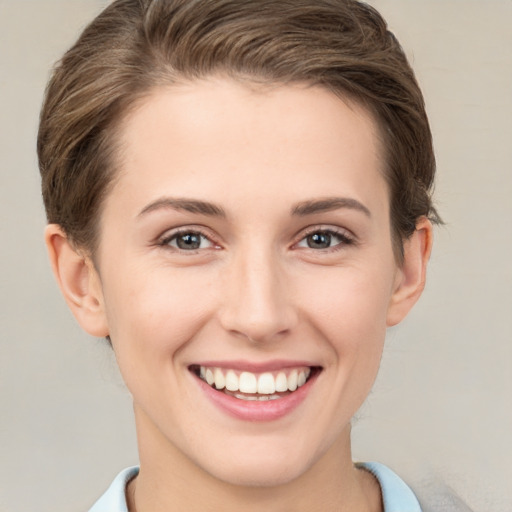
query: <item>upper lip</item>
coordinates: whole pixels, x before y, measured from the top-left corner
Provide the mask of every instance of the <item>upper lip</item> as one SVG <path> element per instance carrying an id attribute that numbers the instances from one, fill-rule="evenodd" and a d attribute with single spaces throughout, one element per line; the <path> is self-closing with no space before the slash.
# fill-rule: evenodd
<path id="1" fill-rule="evenodd" d="M 319 367 L 321 366 L 310 361 L 277 359 L 263 362 L 254 362 L 243 360 L 214 360 L 202 361 L 189 365 L 190 367 L 195 366 L 199 366 L 215 368 L 231 369 L 241 371 L 245 371 L 253 373 L 259 373 L 276 371 L 289 368 L 312 367 Z"/>

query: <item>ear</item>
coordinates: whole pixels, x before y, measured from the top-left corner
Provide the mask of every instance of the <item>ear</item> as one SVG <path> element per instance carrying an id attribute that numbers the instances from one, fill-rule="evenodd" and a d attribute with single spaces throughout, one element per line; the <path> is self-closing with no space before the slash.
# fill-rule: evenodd
<path id="1" fill-rule="evenodd" d="M 92 336 L 104 337 L 109 334 L 100 279 L 92 261 L 88 256 L 75 248 L 59 225 L 49 224 L 45 230 L 45 240 L 52 268 L 61 291 L 68 305 L 81 327 Z"/>
<path id="2" fill-rule="evenodd" d="M 431 222 L 425 217 L 421 217 L 418 222 L 415 230 L 411 236 L 404 242 L 404 256 L 402 265 L 398 269 L 393 292 L 388 310 L 387 319 L 387 325 L 392 326 L 397 324 L 402 321 L 419 298 L 425 286 L 426 276 L 426 269 L 432 247 L 432 243 L 433 231 Z"/>

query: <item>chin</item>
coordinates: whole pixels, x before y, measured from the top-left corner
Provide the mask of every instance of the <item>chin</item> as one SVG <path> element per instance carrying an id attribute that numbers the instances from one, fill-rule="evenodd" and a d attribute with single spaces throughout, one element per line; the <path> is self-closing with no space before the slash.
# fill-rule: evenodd
<path id="1" fill-rule="evenodd" d="M 296 448 L 285 450 L 277 450 L 267 446 L 269 449 L 262 449 L 258 442 L 253 448 L 235 452 L 230 455 L 221 457 L 222 463 L 211 464 L 215 461 L 219 461 L 218 455 L 213 454 L 207 463 L 203 467 L 211 476 L 230 485 L 246 487 L 274 487 L 288 484 L 308 471 L 315 461 Z"/>
<path id="2" fill-rule="evenodd" d="M 235 486 L 261 488 L 276 487 L 285 485 L 300 477 L 307 469 L 287 464 L 275 464 L 273 466 L 263 462 L 259 463 L 253 463 L 241 465 L 230 469 L 226 468 L 213 475 L 211 475 L 228 484 Z"/>

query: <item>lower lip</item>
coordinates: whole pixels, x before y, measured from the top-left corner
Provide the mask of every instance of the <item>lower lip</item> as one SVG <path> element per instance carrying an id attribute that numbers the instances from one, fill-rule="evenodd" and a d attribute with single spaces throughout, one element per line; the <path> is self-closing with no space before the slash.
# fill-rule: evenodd
<path id="1" fill-rule="evenodd" d="M 223 411 L 236 418 L 244 421 L 261 422 L 277 420 L 289 414 L 299 406 L 305 399 L 316 379 L 318 375 L 314 375 L 302 386 L 295 391 L 281 398 L 273 400 L 253 401 L 247 401 L 233 397 L 215 389 L 199 378 L 195 377 L 201 389 L 212 402 Z"/>

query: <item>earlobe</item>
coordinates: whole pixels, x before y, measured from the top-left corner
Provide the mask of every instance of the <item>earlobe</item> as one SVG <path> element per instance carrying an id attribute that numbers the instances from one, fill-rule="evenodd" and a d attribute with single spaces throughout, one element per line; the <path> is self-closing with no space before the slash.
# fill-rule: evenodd
<path id="1" fill-rule="evenodd" d="M 45 240 L 52 268 L 60 289 L 68 305 L 78 322 L 85 331 L 94 336 L 104 337 L 109 334 L 100 279 L 91 259 L 73 246 L 59 225 L 49 224 L 45 230 Z"/>
<path id="2" fill-rule="evenodd" d="M 392 326 L 397 324 L 403 320 L 421 295 L 425 286 L 426 276 L 426 270 L 432 247 L 433 228 L 431 223 L 425 216 L 419 219 L 414 232 L 404 243 L 404 256 L 403 263 L 398 270 L 397 277 L 395 285 L 388 310 L 387 321 L 387 326 Z"/>

